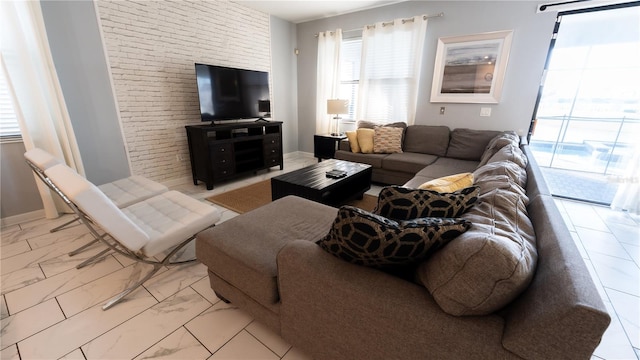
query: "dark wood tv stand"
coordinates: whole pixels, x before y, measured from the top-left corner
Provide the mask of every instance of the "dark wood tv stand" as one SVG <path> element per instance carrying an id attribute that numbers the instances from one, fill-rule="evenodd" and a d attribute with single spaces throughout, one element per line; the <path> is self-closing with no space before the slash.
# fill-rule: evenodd
<path id="1" fill-rule="evenodd" d="M 242 174 L 278 166 L 283 170 L 282 131 L 282 122 L 275 121 L 261 122 L 246 122 L 222 124 L 191 125 L 186 127 L 193 180 L 196 186 L 199 180 L 205 182 L 207 190 L 213 189 L 213 184 Z"/>

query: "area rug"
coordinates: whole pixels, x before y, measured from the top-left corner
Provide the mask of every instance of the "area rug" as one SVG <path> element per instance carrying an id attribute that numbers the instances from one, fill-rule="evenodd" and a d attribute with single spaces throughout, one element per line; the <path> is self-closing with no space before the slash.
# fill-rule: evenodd
<path id="1" fill-rule="evenodd" d="M 270 178 L 257 183 L 219 194 L 206 198 L 210 202 L 224 207 L 228 209 L 241 214 L 265 205 L 271 202 L 271 191 Z M 363 199 L 358 199 L 347 202 L 346 205 L 355 206 L 364 210 L 371 211 L 374 209 L 377 203 L 377 197 L 365 194 Z"/>

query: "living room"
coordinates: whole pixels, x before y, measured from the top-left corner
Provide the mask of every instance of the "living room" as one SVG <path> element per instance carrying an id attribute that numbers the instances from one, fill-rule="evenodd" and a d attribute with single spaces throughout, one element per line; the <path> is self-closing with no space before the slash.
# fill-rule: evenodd
<path id="1" fill-rule="evenodd" d="M 234 2 L 86 2 L 42 2 L 42 11 L 54 61 L 88 179 L 97 184 L 105 183 L 133 174 L 142 175 L 172 187 L 191 182 L 188 147 L 184 126 L 199 123 L 199 114 L 193 64 L 197 62 L 266 71 L 270 74 L 273 119 L 283 122 L 282 133 L 284 157 L 313 152 L 313 136 L 316 132 L 314 99 L 318 32 L 358 28 L 378 22 L 424 14 L 445 14 L 428 20 L 416 118 L 416 124 L 490 130 L 513 130 L 524 136 L 528 131 L 555 19 L 555 13 L 536 13 L 537 2 L 431 1 L 409 1 L 295 24 Z M 490 105 L 491 117 L 480 117 L 480 104 L 447 104 L 444 114 L 440 113 L 441 104 L 428 102 L 433 75 L 437 38 L 445 36 L 467 35 L 501 30 L 513 30 L 513 40 L 500 104 Z M 42 204 L 35 189 L 36 184 L 23 159 L 24 148 L 21 143 L 3 144 L 2 218 L 20 222 L 29 221 L 31 216 L 42 216 Z M 8 172 L 14 178 L 5 182 Z"/>

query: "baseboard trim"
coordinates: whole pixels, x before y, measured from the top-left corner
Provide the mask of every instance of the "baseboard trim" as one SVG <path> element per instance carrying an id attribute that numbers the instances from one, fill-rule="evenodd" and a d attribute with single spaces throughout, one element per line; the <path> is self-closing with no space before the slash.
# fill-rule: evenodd
<path id="1" fill-rule="evenodd" d="M 42 210 L 38 210 L 26 213 L 15 215 L 0 219 L 0 224 L 2 227 L 15 225 L 18 224 L 30 221 L 41 219 L 45 217 L 44 209 L 40 209 Z"/>

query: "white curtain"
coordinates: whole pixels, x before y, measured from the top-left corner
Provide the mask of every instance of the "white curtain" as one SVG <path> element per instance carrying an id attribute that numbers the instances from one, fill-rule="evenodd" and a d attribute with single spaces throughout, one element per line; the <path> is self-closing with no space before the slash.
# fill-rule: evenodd
<path id="1" fill-rule="evenodd" d="M 611 205 L 611 209 L 623 210 L 640 215 L 640 146 L 637 146 L 633 153 L 632 158 L 619 186 L 613 199 Z"/>
<path id="2" fill-rule="evenodd" d="M 80 154 L 52 59 L 40 5 L 38 1 L 0 1 L 0 59 L 2 69 L 5 73 L 26 150 L 36 147 L 42 148 L 63 160 L 70 166 L 84 175 Z M 54 199 L 47 187 L 38 180 L 36 180 L 44 205 L 46 218 L 54 218 L 67 209 L 62 202 Z"/>
<path id="3" fill-rule="evenodd" d="M 424 43 L 427 24 L 426 16 L 417 16 L 411 19 L 397 19 L 393 21 L 367 26 L 363 29 L 360 87 L 356 113 L 358 119 L 384 123 L 403 121 L 410 125 L 414 124 Z"/>
<path id="4" fill-rule="evenodd" d="M 331 132 L 331 115 L 327 114 L 327 99 L 337 99 L 340 82 L 340 48 L 342 40 L 342 30 L 338 29 L 334 31 L 320 32 L 318 35 L 317 77 L 316 112 L 316 134 L 325 134 Z"/>

